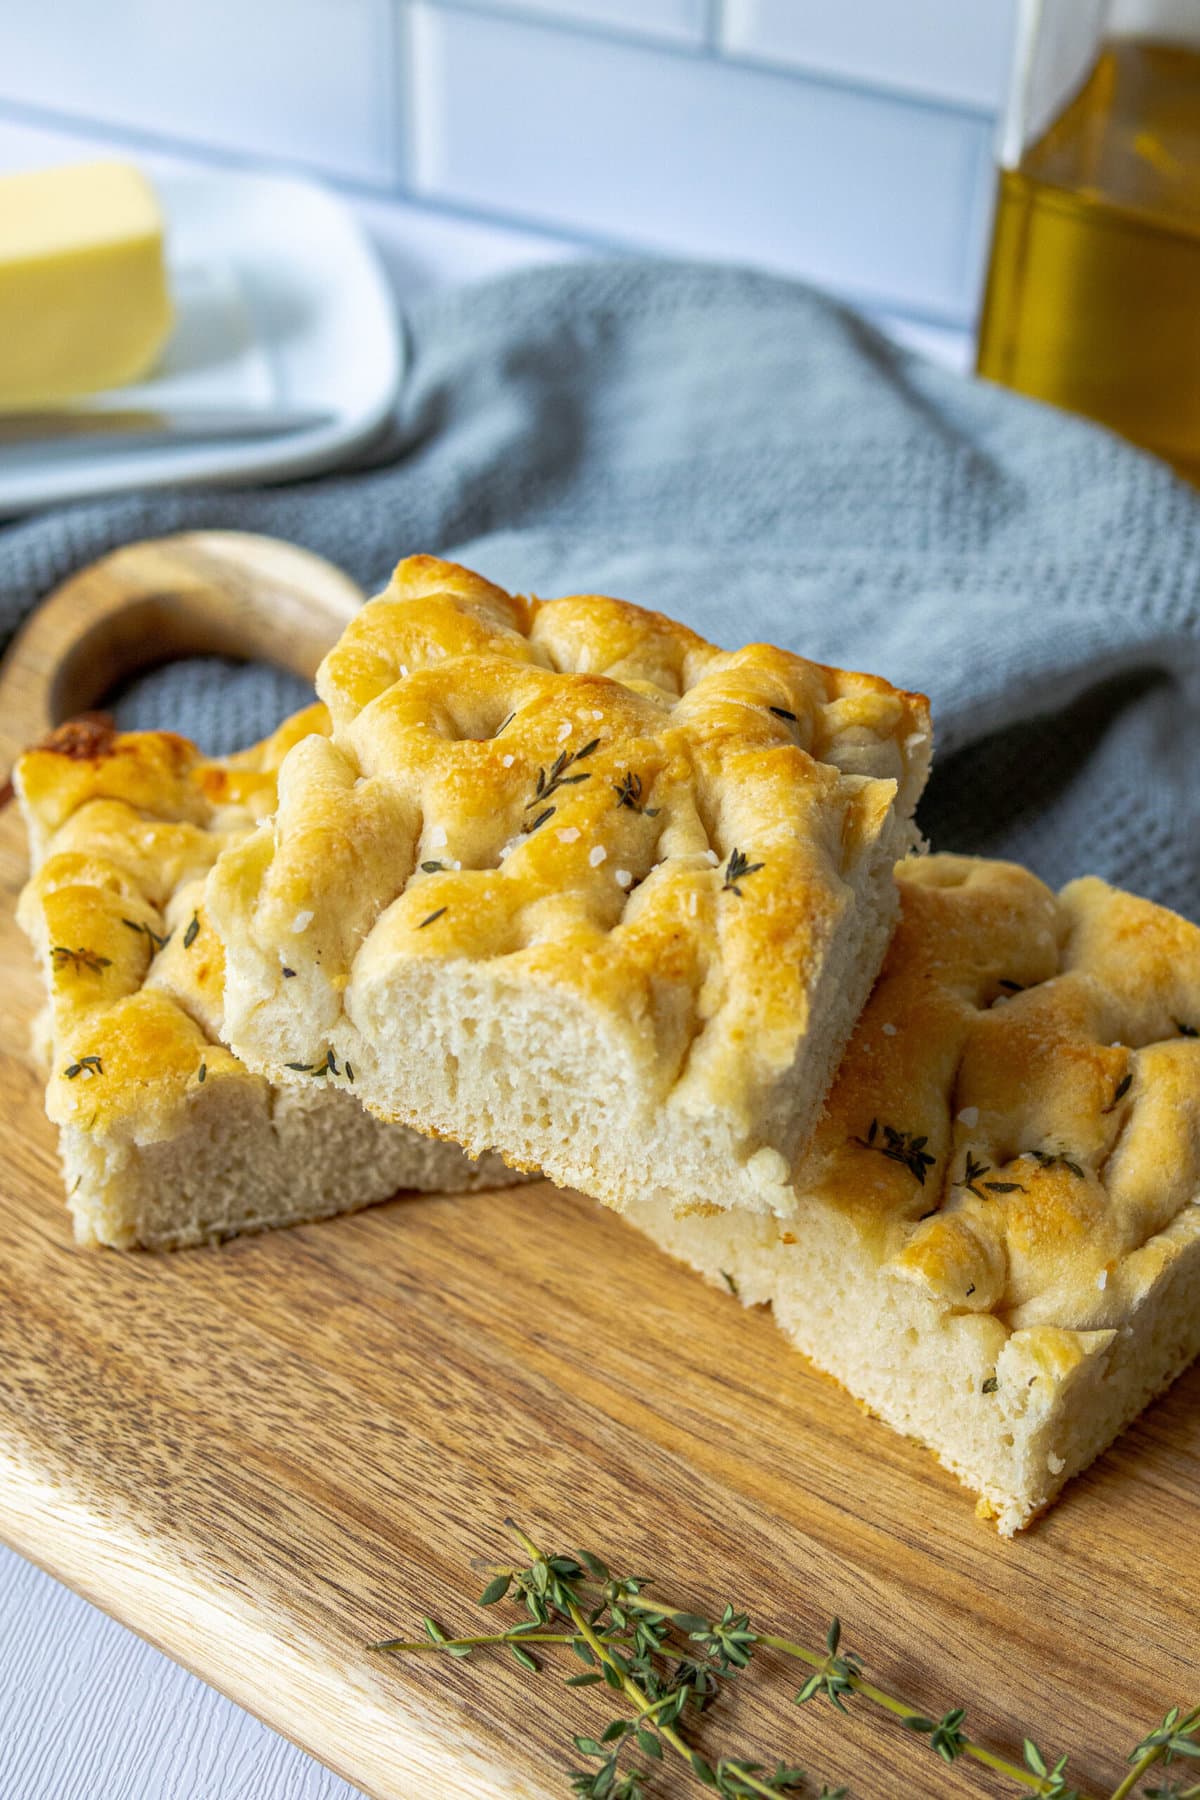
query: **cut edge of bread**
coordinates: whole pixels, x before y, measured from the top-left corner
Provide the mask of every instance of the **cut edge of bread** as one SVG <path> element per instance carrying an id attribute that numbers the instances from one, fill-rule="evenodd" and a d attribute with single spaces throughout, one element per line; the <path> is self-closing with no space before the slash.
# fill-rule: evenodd
<path id="1" fill-rule="evenodd" d="M 648 1197 L 678 1204 L 705 1204 L 787 1216 L 795 1208 L 792 1167 L 812 1135 L 840 1059 L 882 963 L 899 912 L 894 863 L 916 846 L 916 828 L 895 809 L 859 872 L 853 901 L 809 1002 L 814 1025 L 797 1056 L 764 1097 L 752 1129 L 739 1135 L 735 1120 L 685 1099 L 679 1082 L 666 1095 L 646 1085 L 644 1056 L 630 1055 L 626 1022 L 603 1018 L 552 985 L 513 980 L 501 960 L 405 959 L 372 979 L 354 980 L 334 1015 L 323 1018 L 318 981 L 309 1002 L 304 972 L 282 986 L 254 947 L 223 931 L 227 961 L 226 1028 L 236 1054 L 271 1081 L 305 1081 L 290 1065 L 313 1066 L 331 1053 L 340 1069 L 353 1069 L 353 1093 L 376 1117 L 455 1139 L 476 1156 L 497 1145 L 507 1162 L 598 1198 L 618 1211 Z M 208 910 L 221 916 L 210 882 Z"/>
<path id="2" fill-rule="evenodd" d="M 351 1095 L 323 1088 L 310 1094 L 274 1088 L 242 1076 L 230 1082 L 215 1078 L 188 1094 L 186 1119 L 167 1135 L 139 1142 L 127 1133 L 95 1133 L 70 1124 L 60 1127 L 60 1153 L 76 1241 L 83 1247 L 166 1251 L 214 1244 L 234 1236 L 316 1221 L 361 1209 L 401 1193 L 470 1191 L 511 1184 L 517 1177 L 493 1154 L 471 1164 L 458 1146 L 384 1124 L 363 1111 Z"/>
<path id="3" fill-rule="evenodd" d="M 1041 1325 L 1011 1332 L 993 1315 L 941 1308 L 885 1268 L 843 1211 L 806 1194 L 793 1233 L 780 1232 L 774 1220 L 710 1213 L 679 1216 L 661 1201 L 632 1206 L 625 1216 L 658 1246 L 749 1306 L 768 1304 L 788 1342 L 889 1426 L 926 1446 L 980 1500 L 978 1509 L 1007 1538 L 1026 1527 L 1200 1354 L 1200 1203 L 1189 1207 L 1129 1259 L 1138 1296 L 1123 1326 L 1083 1331 Z"/>

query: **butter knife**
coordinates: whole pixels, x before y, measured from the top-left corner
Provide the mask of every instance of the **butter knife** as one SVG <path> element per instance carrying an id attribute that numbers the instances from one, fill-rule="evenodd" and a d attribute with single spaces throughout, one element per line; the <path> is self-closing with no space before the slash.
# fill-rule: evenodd
<path id="1" fill-rule="evenodd" d="M 0 413 L 0 450 L 67 447 L 123 449 L 146 444 L 170 444 L 289 435 L 328 426 L 336 415 L 316 408 L 231 406 L 210 408 L 185 406 L 177 408 L 136 408 L 70 407 Z"/>

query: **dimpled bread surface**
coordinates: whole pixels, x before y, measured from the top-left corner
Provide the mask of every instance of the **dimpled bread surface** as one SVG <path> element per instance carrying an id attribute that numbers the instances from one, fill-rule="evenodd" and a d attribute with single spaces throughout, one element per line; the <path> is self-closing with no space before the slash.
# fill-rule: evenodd
<path id="1" fill-rule="evenodd" d="M 224 958 L 203 906 L 203 882 L 218 854 L 274 808 L 278 763 L 297 740 L 329 727 L 324 708 L 314 705 L 249 751 L 222 761 L 208 760 L 188 740 L 168 732 L 117 733 L 102 724 L 69 724 L 19 760 L 13 779 L 28 829 L 33 870 L 18 910 L 44 975 L 48 1000 L 39 1025 L 40 1051 L 48 1066 L 47 1111 L 58 1127 L 68 1200 L 79 1242 L 123 1248 L 177 1248 L 353 1209 L 406 1188 L 455 1190 L 513 1179 L 496 1157 L 476 1166 L 459 1149 L 374 1120 L 329 1080 L 313 1076 L 304 1090 L 279 1090 L 246 1068 L 222 1043 Z"/>
<path id="2" fill-rule="evenodd" d="M 400 564 L 389 589 L 353 619 L 317 676 L 333 734 L 305 737 L 282 763 L 277 816 L 223 855 L 208 883 L 208 906 L 226 949 L 228 1037 L 249 1065 L 282 1084 L 329 1060 L 354 1068 L 356 1094 L 377 1114 L 502 1154 L 620 1208 L 647 1195 L 787 1214 L 794 1207 L 790 1164 L 812 1131 L 834 1067 L 881 962 L 897 911 L 893 864 L 916 842 L 912 816 L 932 749 L 927 703 L 876 678 L 829 669 L 763 644 L 726 654 L 672 620 L 621 601 L 589 595 L 546 601 L 511 595 L 459 566 L 417 556 Z"/>
<path id="3" fill-rule="evenodd" d="M 794 1223 L 648 1203 L 629 1209 L 633 1223 L 749 1306 L 767 1302 L 790 1340 L 890 1424 L 928 1444 L 1009 1534 L 1027 1524 L 1200 1350 L 1200 930 L 1167 910 L 1085 877 L 1056 895 L 1018 866 L 943 855 L 907 861 L 898 872 L 903 914 L 881 975 L 843 1061 L 814 1141 L 795 1176 L 801 1207 Z"/>

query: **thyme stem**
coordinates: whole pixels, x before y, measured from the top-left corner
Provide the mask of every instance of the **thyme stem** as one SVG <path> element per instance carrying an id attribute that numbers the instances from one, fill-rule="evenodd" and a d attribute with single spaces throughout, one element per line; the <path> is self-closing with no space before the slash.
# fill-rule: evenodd
<path id="1" fill-rule="evenodd" d="M 961 1753 L 1021 1784 L 1039 1796 L 1053 1792 L 1050 1782 L 964 1736 Z M 868 1701 L 902 1720 L 924 1717 L 920 1710 L 851 1672 L 846 1678 L 851 1689 Z M 757 1644 L 802 1662 L 815 1671 L 824 1672 L 832 1661 L 828 1653 L 816 1651 L 795 1641 L 772 1633 L 755 1632 Z M 675 1623 L 690 1616 L 685 1609 L 663 1602 L 653 1605 L 628 1598 L 624 1603 L 627 1612 L 666 1616 Z M 1140 1772 L 1135 1770 L 1110 1799 L 1127 1800 Z M 518 1528 L 509 1521 L 523 1547 L 533 1556 L 540 1557 L 542 1552 L 530 1548 L 530 1542 Z M 513 1575 L 516 1571 L 504 1565 L 486 1564 L 487 1572 L 494 1575 Z M 1162 1755 L 1161 1745 L 1143 1761 L 1147 1768 Z M 1081 1791 L 1079 1800 L 1090 1800 Z M 557 1641 L 570 1641 L 565 1635 Z M 420 1648 L 434 1647 L 424 1643 Z"/>
<path id="2" fill-rule="evenodd" d="M 1131 1769 L 1111 1795 L 1110 1800 L 1127 1800 L 1144 1773 L 1165 1755 L 1169 1747 L 1168 1741 L 1164 1739 L 1153 1744 L 1138 1757 Z M 1200 1723 L 1200 1705 L 1196 1705 L 1175 1728 L 1181 1737 L 1193 1732 Z"/>
<path id="3" fill-rule="evenodd" d="M 727 1606 L 722 1620 L 713 1625 L 690 1610 L 637 1597 L 646 1578 L 618 1580 L 590 1552 L 574 1557 L 549 1557 L 511 1517 L 504 1521 L 534 1565 L 532 1569 L 475 1561 L 493 1577 L 482 1603 L 493 1604 L 513 1582 L 526 1595 L 533 1618 L 506 1631 L 447 1640 L 428 1620 L 431 1641 L 388 1639 L 369 1647 L 380 1652 L 440 1651 L 462 1655 L 477 1647 L 540 1643 L 568 1645 L 603 1671 L 609 1686 L 620 1691 L 636 1712 L 638 1743 L 647 1755 L 653 1751 L 651 1732 L 683 1761 L 696 1781 L 725 1795 L 758 1795 L 771 1800 L 803 1783 L 803 1771 L 779 1765 L 773 1778 L 761 1781 L 753 1770 L 762 1766 L 723 1758 L 714 1770 L 675 1728 L 686 1690 L 675 1683 L 666 1694 L 648 1668 L 648 1657 L 677 1655 L 663 1635 L 665 1626 L 707 1647 L 718 1675 L 734 1674 L 747 1663 L 752 1644 L 799 1661 L 813 1672 L 796 1698 L 801 1703 L 823 1690 L 839 1708 L 842 1694 L 854 1693 L 922 1734 L 947 1763 L 966 1756 L 1044 1800 L 1095 1800 L 1083 1790 L 1068 1785 L 1065 1755 L 1051 1768 L 1036 1745 L 1026 1738 L 1024 1766 L 971 1740 L 962 1729 L 963 1711 L 957 1708 L 934 1722 L 908 1702 L 864 1679 L 858 1656 L 839 1648 L 840 1622 L 834 1619 L 823 1652 L 781 1635 L 753 1630 L 747 1617 Z M 1132 1800 L 1144 1776 L 1155 1764 L 1199 1756 L 1200 1704 L 1185 1715 L 1174 1705 L 1160 1724 L 1130 1753 L 1131 1766 L 1107 1800 Z M 611 1788 L 639 1800 L 645 1773 L 631 1770 L 615 1781 L 615 1753 L 589 1786 L 587 1776 L 572 1777 L 577 1794 L 598 1794 Z M 1200 1800 L 1200 1786 L 1169 1785 L 1150 1793 Z M 606 1745 L 636 1731 L 634 1723 L 614 1720 L 601 1741 Z M 599 1742 L 578 1737 L 575 1742 L 587 1755 L 604 1755 Z M 588 1617 L 586 1586 L 598 1587 L 602 1599 Z M 572 1630 L 549 1630 L 557 1617 L 570 1620 Z M 647 1677 L 649 1693 L 639 1685 L 635 1672 Z M 608 1624 L 600 1623 L 606 1604 L 612 1609 Z M 568 1685 L 601 1679 L 598 1672 Z M 632 1663 L 626 1652 L 638 1646 Z"/>
<path id="4" fill-rule="evenodd" d="M 962 1744 L 962 1753 L 1028 1787 L 1040 1795 L 1047 1791 L 1048 1784 L 1034 1774 L 964 1737 Z M 825 1672 L 832 1659 L 828 1653 L 820 1653 L 787 1638 L 770 1633 L 756 1632 L 756 1644 L 801 1661 L 814 1670 Z M 852 1690 L 879 1707 L 904 1720 L 924 1717 L 919 1709 L 891 1695 L 851 1672 L 846 1678 Z M 662 1604 L 654 1610 L 674 1619 L 683 1610 Z M 634 1600 L 626 1603 L 629 1611 L 651 1611 Z M 1080 1800 L 1088 1800 L 1081 1793 Z"/>
<path id="5" fill-rule="evenodd" d="M 567 1606 L 571 1619 L 599 1662 L 611 1668 L 620 1681 L 622 1689 L 644 1721 L 651 1723 L 658 1734 L 681 1758 L 695 1774 L 694 1753 L 672 1725 L 664 1723 L 654 1716 L 671 1696 L 658 1703 L 651 1703 L 610 1654 L 573 1599 L 567 1597 Z M 544 1554 L 512 1518 L 504 1521 L 523 1548 L 536 1561 L 545 1561 Z M 739 1780 L 768 1800 L 778 1800 L 777 1791 L 760 1782 L 747 1771 L 739 1771 Z M 644 1612 L 652 1609 L 638 1608 Z"/>
<path id="6" fill-rule="evenodd" d="M 512 1630 L 491 1634 L 459 1637 L 443 1641 L 388 1639 L 369 1645 L 369 1649 L 376 1652 L 445 1652 L 452 1648 L 478 1647 L 507 1644 L 512 1641 Z M 550 1643 L 573 1645 L 580 1641 L 578 1632 L 522 1632 L 517 1641 L 521 1643 Z"/>

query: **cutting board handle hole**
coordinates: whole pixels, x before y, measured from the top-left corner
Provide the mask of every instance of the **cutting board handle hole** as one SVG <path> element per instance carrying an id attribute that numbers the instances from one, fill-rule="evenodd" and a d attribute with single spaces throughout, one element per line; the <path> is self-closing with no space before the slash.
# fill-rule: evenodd
<path id="1" fill-rule="evenodd" d="M 338 568 L 310 551 L 273 539 L 243 532 L 202 531 L 136 543 L 112 552 L 79 572 L 49 595 L 26 622 L 0 667 L 0 769 L 66 719 L 102 708 L 134 678 L 153 668 L 195 656 L 271 665 L 311 683 L 319 662 L 364 601 L 362 590 Z M 303 705 L 305 696 L 287 694 L 286 683 L 279 685 L 279 700 Z"/>

